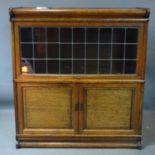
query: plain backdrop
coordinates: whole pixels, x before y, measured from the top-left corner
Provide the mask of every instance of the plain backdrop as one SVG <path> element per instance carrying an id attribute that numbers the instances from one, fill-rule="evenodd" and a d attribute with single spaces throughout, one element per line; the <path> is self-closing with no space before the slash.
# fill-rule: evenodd
<path id="1" fill-rule="evenodd" d="M 147 64 L 146 65 L 146 75 L 144 102 L 144 108 L 150 110 L 155 110 L 155 0 L 1 0 L 0 3 L 0 108 L 8 108 L 12 107 L 13 103 L 13 96 L 12 73 L 12 68 L 11 45 L 11 36 L 9 19 L 9 15 L 8 11 L 9 7 L 34 7 L 38 6 L 61 7 L 96 7 L 102 8 L 107 7 L 120 7 L 124 8 L 129 7 L 145 7 L 150 8 L 151 12 L 149 25 L 148 42 Z"/>

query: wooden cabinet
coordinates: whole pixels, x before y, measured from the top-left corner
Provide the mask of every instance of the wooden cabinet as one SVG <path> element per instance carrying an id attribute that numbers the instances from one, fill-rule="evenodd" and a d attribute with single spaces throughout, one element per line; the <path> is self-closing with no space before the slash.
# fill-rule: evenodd
<path id="1" fill-rule="evenodd" d="M 15 103 L 17 147 L 141 147 L 141 142 L 142 111 L 143 101 L 144 77 L 146 53 L 147 30 L 149 10 L 144 8 L 132 9 L 60 9 L 40 8 L 10 8 L 10 17 L 12 28 L 12 36 L 14 95 Z"/>

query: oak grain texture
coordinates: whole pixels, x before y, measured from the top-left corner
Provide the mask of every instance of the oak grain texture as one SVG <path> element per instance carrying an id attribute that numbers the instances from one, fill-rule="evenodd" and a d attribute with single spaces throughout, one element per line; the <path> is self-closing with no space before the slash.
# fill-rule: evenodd
<path id="1" fill-rule="evenodd" d="M 35 88 L 31 87 L 30 88 L 26 88 L 23 93 L 24 97 L 24 111 L 25 117 L 24 115 L 25 121 L 25 127 L 28 128 L 71 128 L 72 124 L 72 117 L 71 119 L 72 111 L 71 107 L 72 103 L 71 99 L 72 97 L 72 93 L 70 88 L 47 88 L 39 87 Z"/>
<path id="2" fill-rule="evenodd" d="M 150 11 L 149 13 L 149 9 L 143 8 L 102 8 L 61 8 L 50 8 L 46 7 L 41 9 L 35 8 L 24 8 L 21 7 L 17 8 L 10 8 L 9 10 L 11 19 L 22 18 L 32 18 L 32 19 L 36 17 L 37 18 L 50 18 L 48 17 L 57 18 L 81 18 L 79 19 L 86 18 L 127 18 L 148 18 Z"/>
<path id="3" fill-rule="evenodd" d="M 86 91 L 86 111 L 85 115 L 86 119 L 86 128 L 91 129 L 91 128 L 100 129 L 124 129 L 130 129 L 130 121 L 131 115 L 130 115 L 132 103 L 132 89 L 117 89 L 111 88 L 107 89 L 97 88 L 88 88 Z"/>

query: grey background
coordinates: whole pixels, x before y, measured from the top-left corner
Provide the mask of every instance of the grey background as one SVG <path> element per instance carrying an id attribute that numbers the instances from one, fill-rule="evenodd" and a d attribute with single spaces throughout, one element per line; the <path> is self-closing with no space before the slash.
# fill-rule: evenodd
<path id="1" fill-rule="evenodd" d="M 155 110 L 155 55 L 155 0 L 1 0 L 0 3 L 0 106 L 4 108 L 12 107 L 13 105 L 13 96 L 12 73 L 12 69 L 11 46 L 11 36 L 9 19 L 8 8 L 11 7 L 28 6 L 32 7 L 39 6 L 62 7 L 124 7 L 122 8 L 129 7 L 145 7 L 150 8 L 151 12 L 149 27 L 148 48 L 147 60 L 146 69 L 146 79 L 145 90 L 144 105 L 145 109 L 151 110 Z"/>
<path id="2" fill-rule="evenodd" d="M 11 155 L 25 155 L 29 154 L 38 155 L 47 154 L 45 155 L 57 154 L 66 154 L 70 155 L 75 154 L 86 155 L 90 154 L 105 155 L 138 155 L 155 155 L 155 125 L 154 121 L 155 115 L 155 111 L 150 111 L 155 109 L 155 51 L 155 0 L 0 0 L 0 154 Z M 142 150 L 132 149 L 70 149 L 23 149 L 19 149 L 19 150 L 15 148 L 16 141 L 15 140 L 15 120 L 13 106 L 13 97 L 12 74 L 11 46 L 11 38 L 9 18 L 8 9 L 10 7 L 17 7 L 20 6 L 35 6 L 70 7 L 131 7 L 145 7 L 150 8 L 151 12 L 149 27 L 148 49 L 146 71 L 145 99 L 144 102 L 145 108 L 143 120 L 143 144 L 144 148 Z"/>

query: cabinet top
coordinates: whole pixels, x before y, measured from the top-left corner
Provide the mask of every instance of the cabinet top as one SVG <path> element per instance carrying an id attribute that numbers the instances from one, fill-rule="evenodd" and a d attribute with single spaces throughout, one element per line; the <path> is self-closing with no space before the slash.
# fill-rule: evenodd
<path id="1" fill-rule="evenodd" d="M 10 15 L 10 19 L 14 19 L 18 18 L 22 19 L 45 18 L 81 18 L 96 18 L 105 19 L 112 18 L 135 19 L 139 19 L 141 18 L 146 19 L 150 16 L 149 15 L 150 12 L 148 8 L 55 8 L 43 7 L 27 8 L 23 7 L 19 7 L 17 8 L 11 8 L 9 9 Z"/>

